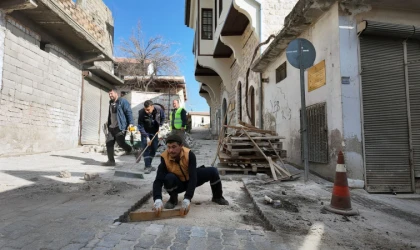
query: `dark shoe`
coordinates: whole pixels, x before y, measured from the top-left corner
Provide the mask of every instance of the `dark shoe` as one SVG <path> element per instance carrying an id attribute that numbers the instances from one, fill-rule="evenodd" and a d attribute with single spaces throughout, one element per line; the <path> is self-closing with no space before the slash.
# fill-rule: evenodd
<path id="1" fill-rule="evenodd" d="M 150 167 L 146 168 L 144 170 L 145 175 L 146 174 L 150 174 L 152 170 L 152 168 Z"/>
<path id="2" fill-rule="evenodd" d="M 177 197 L 174 199 L 169 199 L 169 201 L 165 203 L 164 208 L 167 209 L 171 209 L 175 208 L 176 205 L 178 205 L 178 199 Z"/>
<path id="3" fill-rule="evenodd" d="M 227 200 L 226 201 L 224 197 L 220 197 L 222 198 L 212 198 L 212 202 L 214 202 L 220 205 L 229 205 L 229 202 Z"/>
<path id="4" fill-rule="evenodd" d="M 101 164 L 103 166 L 116 166 L 116 163 L 111 161 L 108 161 Z"/>
<path id="5" fill-rule="evenodd" d="M 156 168 L 151 166 L 148 166 L 144 168 L 146 169 L 144 170 L 149 169 L 151 170 L 149 171 L 156 171 Z"/>

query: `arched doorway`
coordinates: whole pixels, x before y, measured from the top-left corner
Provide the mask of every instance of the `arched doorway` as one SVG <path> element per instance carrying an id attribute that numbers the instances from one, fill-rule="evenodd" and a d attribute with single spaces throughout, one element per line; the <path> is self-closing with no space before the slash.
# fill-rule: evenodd
<path id="1" fill-rule="evenodd" d="M 250 116 L 251 121 L 250 121 L 253 126 L 255 126 L 255 90 L 253 86 L 251 86 L 249 90 L 249 95 L 248 106 L 250 113 L 251 118 Z"/>
<path id="2" fill-rule="evenodd" d="M 238 118 L 239 121 L 242 121 L 242 84 L 240 81 L 238 84 L 237 92 L 238 104 L 237 106 Z"/>
<path id="3" fill-rule="evenodd" d="M 222 110 L 222 116 L 223 114 L 222 119 L 223 119 L 222 123 L 223 125 L 227 125 L 227 114 L 226 116 L 227 110 L 227 103 L 226 99 L 223 99 Z"/>

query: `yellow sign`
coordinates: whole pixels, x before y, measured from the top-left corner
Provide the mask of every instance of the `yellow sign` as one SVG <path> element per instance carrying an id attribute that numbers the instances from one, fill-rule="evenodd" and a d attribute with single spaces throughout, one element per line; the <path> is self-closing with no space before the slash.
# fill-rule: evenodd
<path id="1" fill-rule="evenodd" d="M 325 60 L 324 60 L 312 67 L 308 70 L 308 90 L 309 92 L 319 88 L 325 85 L 326 85 L 326 75 L 325 64 Z"/>

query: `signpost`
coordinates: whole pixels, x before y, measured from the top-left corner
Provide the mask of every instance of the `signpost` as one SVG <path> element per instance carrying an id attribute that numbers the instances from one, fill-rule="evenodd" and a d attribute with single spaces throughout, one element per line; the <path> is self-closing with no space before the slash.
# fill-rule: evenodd
<path id="1" fill-rule="evenodd" d="M 301 99 L 302 134 L 303 138 L 303 144 L 304 168 L 304 177 L 305 183 L 308 179 L 309 172 L 308 157 L 308 150 L 307 117 L 306 111 L 305 88 L 305 84 L 304 71 L 312 66 L 315 60 L 316 56 L 316 52 L 314 47 L 311 42 L 302 38 L 298 38 L 290 42 L 286 50 L 286 54 L 288 62 L 294 67 L 300 69 L 300 77 Z"/>

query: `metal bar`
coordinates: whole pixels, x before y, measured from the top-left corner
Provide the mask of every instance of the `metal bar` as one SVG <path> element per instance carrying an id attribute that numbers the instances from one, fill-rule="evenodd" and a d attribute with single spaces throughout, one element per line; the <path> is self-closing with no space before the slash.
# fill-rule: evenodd
<path id="1" fill-rule="evenodd" d="M 308 144 L 307 123 L 306 105 L 305 92 L 305 81 L 304 77 L 303 56 L 303 50 L 302 43 L 299 39 L 299 54 L 300 72 L 300 76 L 301 98 L 301 107 L 302 125 L 303 143 L 304 169 L 304 181 L 307 182 L 308 180 L 309 173 L 308 156 Z"/>
<path id="2" fill-rule="evenodd" d="M 405 79 L 406 91 L 407 111 L 408 127 L 409 137 L 410 159 L 409 163 L 411 172 L 411 181 L 412 191 L 415 191 L 415 179 L 414 158 L 414 154 L 412 136 L 411 116 L 410 99 L 409 83 L 408 66 L 407 44 L 407 40 L 403 41 L 404 55 L 404 69 Z"/>

